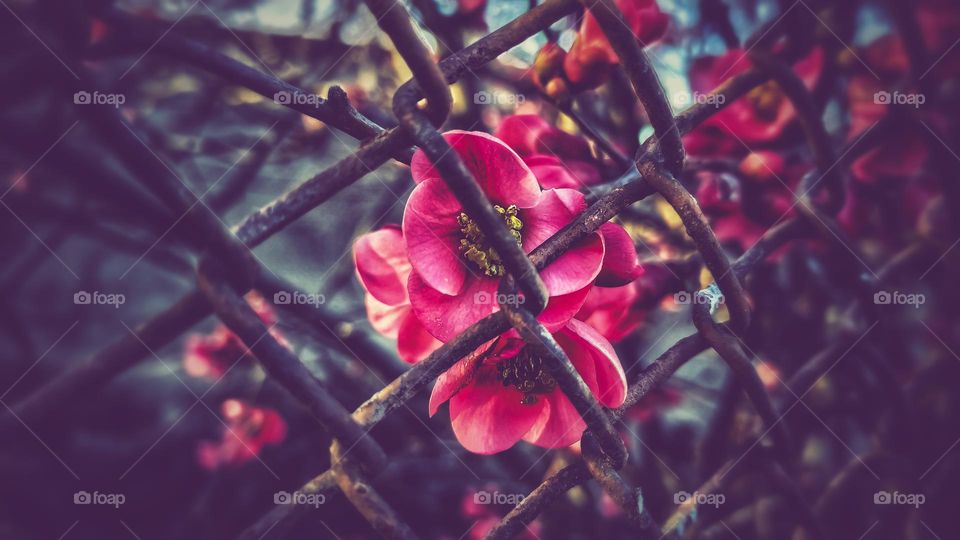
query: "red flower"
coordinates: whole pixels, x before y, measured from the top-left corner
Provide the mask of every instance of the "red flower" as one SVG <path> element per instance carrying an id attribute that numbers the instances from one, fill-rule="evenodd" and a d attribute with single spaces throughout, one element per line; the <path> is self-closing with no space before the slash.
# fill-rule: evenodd
<path id="1" fill-rule="evenodd" d="M 892 105 L 879 98 L 886 94 L 893 83 L 907 73 L 910 65 L 898 35 L 887 35 L 872 41 L 862 52 L 871 68 L 890 84 L 878 80 L 872 73 L 852 76 L 848 85 L 848 101 L 850 112 L 850 127 L 847 141 L 854 141 L 888 115 Z M 870 184 L 891 179 L 902 179 L 915 177 L 928 157 L 929 151 L 923 142 L 928 134 L 925 128 L 911 122 L 900 126 L 898 137 L 888 137 L 880 144 L 856 160 L 851 167 L 854 179 L 860 182 Z"/>
<path id="2" fill-rule="evenodd" d="M 960 67 L 960 55 L 953 48 L 960 33 L 960 8 L 954 0 L 919 0 L 917 4 L 917 18 L 921 32 L 921 36 L 928 50 L 928 59 L 938 59 L 937 64 L 932 67 L 928 76 L 942 77 L 955 77 Z M 927 69 L 928 65 L 922 68 Z"/>
<path id="3" fill-rule="evenodd" d="M 412 270 L 409 275 L 408 292 L 414 313 L 427 330 L 441 341 L 447 341 L 484 317 L 498 310 L 497 291 L 504 268 L 498 254 L 490 247 L 473 219 L 468 215 L 423 152 L 418 150 L 411 162 L 413 178 L 418 184 L 410 196 L 404 212 L 402 229 Z M 460 156 L 506 223 L 513 231 L 519 245 L 528 253 L 569 223 L 587 207 L 583 195 L 572 189 L 541 189 L 531 169 L 502 141 L 485 133 L 453 131 L 445 134 L 446 139 Z M 538 319 L 552 331 L 559 329 L 578 311 L 595 279 L 601 276 L 607 284 L 618 285 L 631 281 L 637 272 L 636 253 L 622 254 L 612 248 L 605 258 L 605 241 L 622 247 L 622 240 L 600 230 L 563 254 L 540 273 L 550 295 L 549 304 Z"/>
<path id="4" fill-rule="evenodd" d="M 685 145 L 690 155 L 724 155 L 740 153 L 745 150 L 741 142 L 751 145 L 771 142 L 779 138 L 784 131 L 796 119 L 796 110 L 775 82 L 771 81 L 756 88 L 712 116 L 685 138 Z M 699 58 L 693 62 L 690 73 L 691 90 L 698 93 L 708 93 L 722 82 L 750 68 L 751 64 L 746 52 L 740 49 L 734 49 L 721 56 Z M 812 89 L 819 77 L 823 64 L 823 51 L 815 47 L 808 56 L 795 64 L 794 69 L 807 86 Z"/>
<path id="5" fill-rule="evenodd" d="M 794 197 L 792 192 L 805 172 L 811 167 L 804 161 L 788 162 L 779 154 L 768 151 L 758 151 L 746 155 L 738 166 L 739 177 L 729 173 L 705 170 L 698 173 L 699 182 L 696 197 L 704 212 L 709 218 L 717 238 L 723 243 L 734 242 L 742 251 L 752 246 L 770 226 L 794 213 Z"/>
<path id="6" fill-rule="evenodd" d="M 199 464 L 205 469 L 212 470 L 227 466 L 236 466 L 247 462 L 258 456 L 266 445 L 276 445 L 283 441 L 286 435 L 287 427 L 282 417 L 273 409 L 256 407 L 242 400 L 228 399 L 223 402 L 221 409 L 226 424 L 219 441 L 204 441 L 199 444 L 197 455 Z"/>
<path id="7" fill-rule="evenodd" d="M 225 375 L 228 370 L 248 354 L 249 350 L 239 337 L 223 324 L 219 324 L 210 334 L 204 335 L 192 334 L 187 338 L 183 360 L 183 367 L 187 374 L 194 377 L 217 379 Z M 246 294 L 246 299 L 259 316 L 262 322 L 270 328 L 271 335 L 285 345 L 286 339 L 273 327 L 278 321 L 272 306 L 256 292 Z"/>
<path id="8" fill-rule="evenodd" d="M 481 454 L 493 454 L 508 449 L 521 439 L 539 446 L 549 448 L 566 447 L 580 440 L 586 425 L 576 410 L 559 388 L 540 357 L 519 338 L 515 331 L 510 331 L 461 361 L 439 377 L 431 395 L 429 410 L 433 416 L 441 404 L 449 400 L 451 423 L 457 439 L 469 451 Z M 624 403 L 627 387 L 626 379 L 618 358 L 611 344 L 587 324 L 574 319 L 553 334 L 599 402 L 606 407 L 616 407 Z"/>
<path id="9" fill-rule="evenodd" d="M 88 44 L 93 45 L 98 44 L 106 39 L 110 31 L 109 26 L 102 20 L 93 16 L 90 20 L 90 26 L 89 31 Z"/>
<path id="10" fill-rule="evenodd" d="M 931 153 L 928 128 L 913 120 L 900 119 L 896 127 L 897 137 L 887 137 L 878 145 L 853 162 L 851 170 L 854 181 L 850 186 L 844 207 L 838 216 L 838 221 L 850 235 L 859 236 L 875 233 L 886 239 L 895 238 L 889 231 L 918 224 L 920 216 L 939 191 L 938 183 L 925 167 Z M 909 72 L 909 61 L 899 36 L 893 33 L 874 40 L 859 52 L 873 71 L 852 76 L 848 85 L 848 102 L 850 113 L 849 141 L 854 141 L 888 115 L 894 107 L 904 107 L 909 105 L 891 103 L 891 88 Z M 935 1 L 921 3 L 918 12 L 925 42 L 934 52 L 942 44 L 942 29 L 960 25 L 960 11 Z M 920 106 L 916 114 L 935 129 L 949 116 L 944 110 L 931 109 L 932 103 Z M 928 80 L 940 80 L 941 75 L 951 76 L 955 71 L 942 70 L 928 74 Z M 921 95 L 915 90 L 899 90 L 901 94 Z M 880 75 L 882 81 L 874 77 L 873 73 Z M 943 58 L 938 67 L 948 62 Z M 938 17 L 929 16 L 936 10 Z"/>
<path id="11" fill-rule="evenodd" d="M 459 12 L 464 14 L 477 12 L 478 11 L 482 12 L 486 4 L 486 0 L 457 0 L 458 8 Z"/>
<path id="12" fill-rule="evenodd" d="M 564 67 L 567 78 L 574 85 L 584 88 L 593 88 L 603 83 L 611 67 L 619 64 L 619 59 L 594 16 L 589 9 L 584 17 L 576 38 L 564 60 Z M 641 45 L 645 46 L 662 37 L 666 30 L 669 20 L 668 16 L 661 12 L 655 0 L 615 0 L 616 5 L 622 13 L 626 23 Z"/>
<path id="13" fill-rule="evenodd" d="M 643 319 L 644 312 L 633 307 L 639 295 L 636 282 L 632 282 L 624 286 L 611 288 L 597 287 L 593 288 L 575 318 L 585 322 L 610 342 L 616 343 L 630 334 L 639 327 Z"/>
<path id="14" fill-rule="evenodd" d="M 365 301 L 368 317 L 373 327 L 384 336 L 397 340 L 398 352 L 401 358 L 408 363 L 414 363 L 425 358 L 441 345 L 424 327 L 413 313 L 407 289 L 411 268 L 401 230 L 397 225 L 388 225 L 378 231 L 361 236 L 354 244 L 353 250 L 358 278 L 367 292 Z"/>
<path id="15" fill-rule="evenodd" d="M 543 188 L 564 188 L 579 189 L 599 183 L 602 178 L 586 140 L 568 133 L 551 125 L 537 115 L 528 114 L 507 116 L 495 132 L 495 136 L 512 148 L 532 171 Z"/>

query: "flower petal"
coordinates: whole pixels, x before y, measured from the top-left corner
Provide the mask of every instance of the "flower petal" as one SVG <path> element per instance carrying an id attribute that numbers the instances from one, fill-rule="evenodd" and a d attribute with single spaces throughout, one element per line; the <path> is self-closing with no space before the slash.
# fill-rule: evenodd
<path id="1" fill-rule="evenodd" d="M 580 440 L 586 427 L 585 423 L 570 401 L 558 388 L 547 394 L 539 397 L 540 401 L 544 402 L 547 411 L 523 438 L 526 442 L 547 448 L 560 448 L 569 446 Z"/>
<path id="2" fill-rule="evenodd" d="M 553 189 L 544 191 L 540 204 L 533 208 L 521 212 L 523 245 L 524 250 L 529 253 L 569 223 L 587 207 L 582 193 L 569 189 Z M 592 283 L 599 273 L 603 262 L 603 245 L 598 235 L 593 235 L 551 262 L 540 274 L 551 296 L 558 296 L 578 291 Z"/>
<path id="3" fill-rule="evenodd" d="M 407 257 L 403 236 L 398 226 L 389 226 L 374 232 L 363 235 L 356 240 L 353 247 L 353 254 L 358 277 L 366 290 L 379 301 L 391 305 L 395 305 L 407 302 L 406 280 L 410 270 L 410 264 Z"/>
<path id="4" fill-rule="evenodd" d="M 595 371 L 597 394 L 598 401 L 605 406 L 613 408 L 622 405 L 626 397 L 627 385 L 625 374 L 616 353 L 611 344 L 590 326 L 573 318 L 562 331 L 556 332 L 555 337 L 580 372 L 583 360 L 592 359 Z M 589 383 L 584 376 L 585 381 Z"/>
<path id="5" fill-rule="evenodd" d="M 419 276 L 434 289 L 449 295 L 457 294 L 462 288 L 469 271 L 459 255 L 459 241 L 461 234 L 457 219 L 461 206 L 442 180 L 432 179 L 422 183 L 413 190 L 406 204 L 403 219 L 403 236 L 406 243 L 410 264 Z"/>
<path id="6" fill-rule="evenodd" d="M 564 326 L 580 310 L 590 291 L 594 287 L 588 286 L 578 291 L 562 295 L 555 296 L 551 296 L 545 309 L 537 316 L 537 320 L 546 327 L 547 330 L 553 332 L 558 330 Z"/>
<path id="7" fill-rule="evenodd" d="M 572 189 L 548 189 L 543 192 L 539 203 L 534 207 L 521 211 L 520 216 L 523 222 L 522 235 L 524 251 L 529 252 L 541 244 L 571 221 L 580 213 L 586 209 L 586 201 L 582 193 Z"/>
<path id="8" fill-rule="evenodd" d="M 475 374 L 483 355 L 493 343 L 492 339 L 480 347 L 469 355 L 460 360 L 437 378 L 431 394 L 428 410 L 431 417 L 436 414 L 439 407 L 469 383 Z"/>
<path id="9" fill-rule="evenodd" d="M 565 295 L 581 290 L 590 285 L 599 274 L 603 260 L 603 244 L 598 235 L 591 235 L 586 241 L 586 245 L 578 245 L 563 254 L 541 271 L 540 275 L 547 289 L 552 297 Z"/>
<path id="10" fill-rule="evenodd" d="M 399 328 L 397 339 L 398 343 L 398 353 L 402 360 L 412 364 L 421 361 L 443 344 L 432 336 L 409 309 Z"/>
<path id="11" fill-rule="evenodd" d="M 486 133 L 455 130 L 444 133 L 444 137 L 457 153 L 489 199 L 494 203 L 505 206 L 514 204 L 521 208 L 533 207 L 540 198 L 540 188 L 535 176 L 514 151 L 502 141 Z M 411 162 L 411 168 L 414 179 L 419 183 L 431 180 L 443 181 L 439 173 L 421 150 L 417 150 Z"/>
<path id="12" fill-rule="evenodd" d="M 524 158 L 524 162 L 528 165 L 544 189 L 562 188 L 577 189 L 598 183 L 601 179 L 600 174 L 594 166 L 586 162 L 573 160 L 563 161 L 555 156 L 543 154 L 534 154 Z"/>
<path id="13" fill-rule="evenodd" d="M 592 287 L 582 307 L 575 316 L 578 320 L 585 322 L 596 330 L 610 342 L 617 342 L 633 332 L 644 321 L 644 313 L 633 306 L 638 297 L 638 283 L 634 281 L 624 286 L 611 288 L 605 287 Z"/>
<path id="14" fill-rule="evenodd" d="M 432 288 L 417 272 L 410 274 L 409 285 L 410 299 L 414 312 L 428 332 L 443 342 L 448 341 L 465 330 L 470 326 L 498 309 L 496 301 L 497 280 L 489 278 L 476 278 L 472 276 L 467 278 L 462 291 L 456 295 L 449 295 Z"/>
<path id="15" fill-rule="evenodd" d="M 479 371 L 474 381 L 464 387 L 450 399 L 450 414 L 452 428 L 459 442 L 469 451 L 480 454 L 494 454 L 508 449 L 521 439 L 541 417 L 546 410 L 542 400 L 535 404 L 525 406 L 522 402 L 523 394 L 511 387 L 504 387 L 497 376 L 495 367 L 487 367 Z"/>
<path id="16" fill-rule="evenodd" d="M 521 157 L 537 153 L 538 140 L 541 133 L 551 129 L 550 125 L 538 115 L 532 114 L 516 114 L 504 118 L 495 132 L 495 136 L 517 152 Z"/>
<path id="17" fill-rule="evenodd" d="M 624 228 L 619 225 L 607 222 L 598 229 L 604 245 L 604 251 L 602 267 L 597 279 L 597 285 L 604 287 L 618 287 L 631 282 L 643 273 L 643 269 L 640 265 L 634 242 Z"/>
<path id="18" fill-rule="evenodd" d="M 410 305 L 407 303 L 396 305 L 389 305 L 379 301 L 371 293 L 365 296 L 365 303 L 368 319 L 375 330 L 384 336 L 391 339 L 396 339 L 400 328 L 405 318 L 412 315 Z"/>

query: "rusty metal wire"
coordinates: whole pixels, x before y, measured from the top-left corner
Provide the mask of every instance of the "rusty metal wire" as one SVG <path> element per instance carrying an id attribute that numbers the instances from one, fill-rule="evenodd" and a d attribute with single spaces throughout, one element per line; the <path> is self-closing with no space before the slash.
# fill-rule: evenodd
<path id="1" fill-rule="evenodd" d="M 185 214 L 197 236 L 195 244 L 206 253 L 198 268 L 198 289 L 136 329 L 136 335 L 125 337 L 46 384 L 0 416 L 4 426 L 14 417 L 30 420 L 50 414 L 81 391 L 104 384 L 140 361 L 148 351 L 172 340 L 212 312 L 248 345 L 270 376 L 289 391 L 318 419 L 333 440 L 330 452 L 331 468 L 300 488 L 303 493 L 344 494 L 377 531 L 389 538 L 415 538 L 414 534 L 372 485 L 387 459 L 369 430 L 477 347 L 511 328 L 549 359 L 559 384 L 589 426 L 583 441 L 583 458 L 547 478 L 491 531 L 488 538 L 508 538 L 532 521 L 546 504 L 593 477 L 636 523 L 641 538 L 678 537 L 676 527 L 689 517 L 692 507 L 684 504 L 661 530 L 644 507 L 640 489 L 629 486 L 617 472 L 629 457 L 613 423 L 687 361 L 711 347 L 729 364 L 774 439 L 777 458 L 785 460 L 789 446 L 786 428 L 738 342 L 737 334 L 750 325 L 751 308 L 741 281 L 770 253 L 790 240 L 818 231 L 830 242 L 840 240 L 832 218 L 842 203 L 843 191 L 835 158 L 813 97 L 786 63 L 798 50 L 776 56 L 764 48 L 780 36 L 775 27 L 765 28 L 752 57 L 756 66 L 723 82 L 713 93 L 725 96 L 718 106 L 696 105 L 674 116 L 657 75 L 612 0 L 582 3 L 592 12 L 615 49 L 655 132 L 640 148 L 632 175 L 597 199 L 583 214 L 527 256 L 519 247 L 464 164 L 438 131 L 451 110 L 450 84 L 579 8 L 577 0 L 549 0 L 437 64 L 416 34 L 406 9 L 394 0 L 366 0 L 414 76 L 395 94 L 393 106 L 401 127 L 385 130 L 355 110 L 338 87 L 307 105 L 297 99 L 289 107 L 326 123 L 362 141 L 361 148 L 251 215 L 231 231 L 179 181 L 155 161 L 109 108 L 89 108 L 92 120 L 116 144 L 117 155 L 144 174 L 143 182 L 175 215 Z M 408 163 L 413 145 L 422 149 L 502 258 L 508 275 L 503 287 L 517 286 L 527 298 L 524 306 L 504 306 L 392 380 L 350 414 L 307 370 L 296 355 L 273 338 L 241 295 L 250 289 L 277 286 L 263 280 L 249 250 L 393 157 Z M 707 307 L 699 304 L 692 314 L 698 332 L 678 341 L 632 381 L 623 407 L 605 412 L 565 354 L 534 316 L 546 306 L 547 292 L 537 272 L 631 204 L 658 193 L 674 208 L 726 301 L 730 322 L 716 323 Z M 677 179 L 685 161 L 681 135 L 768 79 L 776 80 L 797 109 L 819 172 L 829 195 L 826 204 L 814 205 L 812 194 L 818 186 L 804 182 L 800 188 L 801 214 L 770 229 L 757 244 L 735 261 L 728 260 L 693 196 Z M 159 50 L 268 97 L 279 91 L 305 93 L 301 89 L 243 65 L 196 42 L 172 34 L 159 42 Z M 152 42 L 161 31 L 144 21 L 111 8 L 99 13 L 107 22 L 126 29 L 125 39 Z M 297 506 L 278 506 L 247 529 L 241 538 L 255 538 L 268 530 L 281 531 L 297 514 Z M 763 461 L 766 473 L 789 496 L 799 500 L 799 494 L 778 464 L 768 460 L 766 446 L 747 459 Z M 810 361 L 794 378 L 799 389 L 819 375 L 843 346 L 835 346 Z M 820 502 L 813 508 L 803 502 L 796 524 L 819 536 Z M 734 464 L 727 463 L 700 490 L 706 494 L 721 488 Z"/>

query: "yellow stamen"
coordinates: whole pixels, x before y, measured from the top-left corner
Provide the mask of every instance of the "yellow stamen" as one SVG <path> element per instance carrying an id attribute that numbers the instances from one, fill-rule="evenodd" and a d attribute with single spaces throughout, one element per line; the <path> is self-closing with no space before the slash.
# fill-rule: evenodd
<path id="1" fill-rule="evenodd" d="M 459 245 L 460 254 L 475 265 L 488 277 L 499 277 L 504 275 L 505 269 L 499 255 L 493 248 L 488 246 L 485 237 L 477 224 L 466 213 L 461 211 L 457 217 L 462 235 Z M 516 205 L 510 205 L 505 209 L 498 205 L 494 205 L 495 211 L 501 215 L 519 245 L 521 244 L 521 231 L 523 224 L 518 215 L 519 210 Z"/>

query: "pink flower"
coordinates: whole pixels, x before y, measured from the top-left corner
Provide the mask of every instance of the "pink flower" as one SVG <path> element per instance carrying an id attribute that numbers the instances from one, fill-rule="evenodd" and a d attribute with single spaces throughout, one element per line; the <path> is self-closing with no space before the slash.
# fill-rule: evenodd
<path id="1" fill-rule="evenodd" d="M 908 59 L 898 36 L 888 35 L 873 41 L 862 52 L 873 69 L 887 80 L 882 82 L 869 73 L 852 76 L 846 88 L 850 113 L 850 128 L 847 141 L 854 141 L 888 115 L 892 105 L 876 100 L 877 93 L 888 92 L 894 81 L 906 74 L 909 68 Z M 898 137 L 888 137 L 876 147 L 857 159 L 851 166 L 853 178 L 859 182 L 870 184 L 917 177 L 930 153 L 924 142 L 929 133 L 917 123 L 909 122 L 898 126 Z"/>
<path id="2" fill-rule="evenodd" d="M 740 141 L 749 145 L 774 142 L 796 118 L 796 112 L 789 100 L 775 82 L 771 81 L 756 88 L 712 116 L 696 129 L 685 137 L 685 145 L 690 155 L 724 155 L 740 153 L 745 150 Z M 700 93 L 708 93 L 725 80 L 750 68 L 751 63 L 744 50 L 734 49 L 721 56 L 699 58 L 693 62 L 690 73 L 691 90 Z M 823 51 L 815 47 L 808 56 L 795 64 L 794 69 L 807 87 L 812 89 L 819 77 L 823 67 Z"/>
<path id="3" fill-rule="evenodd" d="M 505 268 L 496 253 L 422 151 L 414 153 L 411 165 L 413 177 L 418 184 L 410 196 L 404 212 L 402 229 L 411 268 L 408 280 L 408 292 L 413 311 L 428 332 L 441 341 L 448 341 L 476 322 L 499 309 L 497 298 L 498 287 Z M 484 133 L 453 131 L 443 135 L 460 156 L 525 252 L 530 252 L 569 223 L 586 208 L 585 196 L 572 189 L 541 189 L 534 174 L 518 155 L 499 139 Z M 637 272 L 636 254 L 631 245 L 629 253 L 621 253 L 624 244 L 622 228 L 615 226 L 600 230 L 564 253 L 542 271 L 541 275 L 550 297 L 548 305 L 538 318 L 551 332 L 559 329 L 579 310 L 595 279 L 601 277 L 610 285 L 620 285 L 630 281 Z"/>
<path id="4" fill-rule="evenodd" d="M 782 219 L 795 214 L 794 204 L 795 200 L 791 190 L 796 187 L 800 179 L 811 167 L 809 163 L 797 160 L 789 162 L 777 153 L 763 150 L 750 153 L 742 159 L 738 167 L 739 177 L 726 172 L 700 171 L 697 175 L 699 182 L 696 196 L 704 212 L 708 217 L 718 239 L 723 243 L 735 243 L 742 250 L 748 249 L 761 237 L 768 228 Z"/>
<path id="5" fill-rule="evenodd" d="M 358 278 L 367 292 L 365 301 L 368 317 L 374 329 L 386 337 L 397 340 L 398 352 L 401 358 L 410 364 L 422 360 L 441 345 L 424 327 L 413 313 L 407 289 L 411 268 L 401 229 L 395 225 L 388 225 L 378 231 L 361 236 L 354 244 L 353 251 Z"/>
<path id="6" fill-rule="evenodd" d="M 585 139 L 570 134 L 551 125 L 540 117 L 532 114 L 521 114 L 506 117 L 495 132 L 495 136 L 504 142 L 519 155 L 534 174 L 543 188 L 566 188 L 579 189 L 599 183 L 602 178 L 595 160 Z"/>
<path id="7" fill-rule="evenodd" d="M 921 0 L 917 3 L 917 18 L 921 32 L 921 36 L 928 50 L 928 58 L 938 58 L 937 64 L 933 66 L 928 76 L 947 78 L 955 77 L 960 67 L 960 57 L 953 48 L 956 44 L 957 37 L 960 33 L 960 7 L 952 0 Z"/>
<path id="8" fill-rule="evenodd" d="M 469 451 L 481 454 L 494 454 L 510 448 L 521 439 L 532 444 L 548 448 L 566 447 L 580 440 L 586 424 L 560 389 L 541 358 L 511 330 L 459 362 L 438 378 L 430 399 L 429 412 L 434 415 L 441 404 L 449 400 L 451 424 L 458 441 Z M 607 407 L 616 407 L 624 403 L 627 387 L 626 379 L 618 358 L 611 344 L 586 323 L 573 319 L 553 335 L 600 403 Z"/>
<path id="9" fill-rule="evenodd" d="M 644 317 L 644 311 L 636 308 L 635 304 L 638 297 L 638 287 L 636 281 L 623 286 L 611 288 L 597 287 L 592 289 L 583 305 L 576 315 L 576 319 L 583 321 L 612 343 L 616 343 L 630 334 L 639 327 Z"/>
<path id="10" fill-rule="evenodd" d="M 259 455 L 265 446 L 278 444 L 284 440 L 287 429 L 285 421 L 275 410 L 267 408 L 258 408 L 242 400 L 228 399 L 223 402 L 221 409 L 225 424 L 220 441 L 204 441 L 199 444 L 197 455 L 199 464 L 205 469 L 214 470 L 222 467 L 242 465 Z"/>
<path id="11" fill-rule="evenodd" d="M 249 350 L 239 337 L 223 324 L 219 324 L 210 334 L 204 335 L 192 334 L 187 338 L 183 360 L 183 367 L 187 374 L 193 377 L 219 379 L 236 363 L 248 355 Z M 277 322 L 277 317 L 271 305 L 259 294 L 252 292 L 246 295 L 246 299 L 265 325 L 271 327 L 270 332 L 279 342 L 286 344 L 286 339 L 273 327 Z"/>
<path id="12" fill-rule="evenodd" d="M 938 184 L 925 166 L 932 152 L 928 145 L 930 134 L 918 121 L 901 119 L 896 127 L 897 137 L 887 137 L 878 145 L 854 161 L 850 168 L 854 181 L 849 187 L 844 207 L 838 216 L 838 221 L 847 232 L 856 237 L 875 234 L 882 240 L 891 241 L 895 236 L 890 232 L 917 223 L 923 211 L 939 191 Z M 855 141 L 898 106 L 875 99 L 878 92 L 887 92 L 909 71 L 909 61 L 899 36 L 892 34 L 874 40 L 860 51 L 863 58 L 883 80 L 878 80 L 864 68 L 864 73 L 853 76 L 847 86 L 850 115 L 849 141 Z M 923 35 L 928 44 L 937 39 L 940 31 L 960 22 L 960 9 L 951 11 L 935 2 L 920 2 L 918 17 L 930 9 L 938 8 L 940 20 L 921 20 Z M 934 108 L 920 108 L 916 113 L 927 125 L 939 130 L 948 113 Z M 937 72 L 930 72 L 929 79 L 937 80 Z M 917 92 L 909 89 L 900 93 Z"/>
<path id="13" fill-rule="evenodd" d="M 472 13 L 478 11 L 482 11 L 486 4 L 486 0 L 458 0 L 457 4 L 460 12 L 463 13 Z"/>
<path id="14" fill-rule="evenodd" d="M 611 68 L 619 63 L 619 59 L 592 12 L 588 11 L 585 15 L 576 38 L 564 60 L 565 73 L 570 82 L 583 88 L 593 88 L 602 84 Z M 666 30 L 669 20 L 668 16 L 661 12 L 655 0 L 615 0 L 616 5 L 622 13 L 626 23 L 642 47 L 662 37 Z"/>

